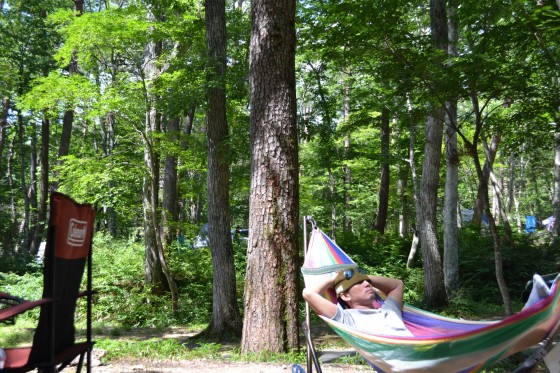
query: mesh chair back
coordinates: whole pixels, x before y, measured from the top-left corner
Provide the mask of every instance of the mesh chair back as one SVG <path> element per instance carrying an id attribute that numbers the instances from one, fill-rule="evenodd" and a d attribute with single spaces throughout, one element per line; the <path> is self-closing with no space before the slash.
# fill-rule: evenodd
<path id="1" fill-rule="evenodd" d="M 51 194 L 49 224 L 44 263 L 44 283 L 43 298 L 49 297 L 54 298 L 55 302 L 42 307 L 30 357 L 30 361 L 43 363 L 52 356 L 73 345 L 75 341 L 75 329 L 74 325 L 76 304 L 86 263 L 89 259 L 89 270 L 91 266 L 91 248 L 94 219 L 94 208 L 89 204 L 79 204 L 67 196 L 56 192 Z M 88 270 L 87 290 L 91 292 L 91 274 Z"/>

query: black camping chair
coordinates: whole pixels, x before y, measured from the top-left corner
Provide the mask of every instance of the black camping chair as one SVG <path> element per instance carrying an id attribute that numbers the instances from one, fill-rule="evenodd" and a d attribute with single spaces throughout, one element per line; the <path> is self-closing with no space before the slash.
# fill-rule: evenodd
<path id="1" fill-rule="evenodd" d="M 32 346 L 26 347 L 5 349 L 6 357 L 2 373 L 25 372 L 37 369 L 42 372 L 55 372 L 66 368 L 76 357 L 80 357 L 77 370 L 79 373 L 86 358 L 87 373 L 91 371 L 91 352 L 93 347 L 91 325 L 92 307 L 91 268 L 94 209 L 90 204 L 79 204 L 67 196 L 56 192 L 51 194 L 47 244 L 45 249 L 43 294 L 41 299 L 34 301 L 25 301 L 7 308 L 0 310 L 0 320 L 7 320 L 36 307 L 41 307 L 38 325 L 35 331 Z M 77 300 L 84 297 L 87 303 L 86 318 L 86 341 L 76 342 L 74 322 Z M 86 291 L 80 292 L 80 287 L 83 275 L 87 268 Z"/>

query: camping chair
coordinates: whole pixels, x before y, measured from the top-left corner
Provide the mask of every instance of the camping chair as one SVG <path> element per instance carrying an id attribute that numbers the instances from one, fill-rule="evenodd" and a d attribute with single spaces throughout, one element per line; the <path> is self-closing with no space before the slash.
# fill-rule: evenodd
<path id="1" fill-rule="evenodd" d="M 369 334 L 320 315 L 318 316 L 356 350 L 378 372 L 478 372 L 517 352 L 529 349 L 540 344 L 540 348 L 520 366 L 516 372 L 530 372 L 550 351 L 559 329 L 560 319 L 560 303 L 559 276 L 554 282 L 549 295 L 514 315 L 499 321 L 471 321 L 444 317 L 407 305 L 403 306 L 403 321 L 414 337 L 404 337 Z M 306 235 L 306 223 L 311 221 L 313 228 L 309 244 L 304 236 L 305 260 L 302 270 L 307 287 L 324 276 L 332 277 L 340 270 L 357 268 L 357 264 L 335 243 L 317 227 L 312 218 L 306 217 L 304 229 Z M 312 370 L 311 359 L 318 372 L 322 372 L 316 356 L 309 356 L 315 354 L 308 324 L 306 329 L 308 348 L 308 373 Z M 336 304 L 337 299 L 333 289 L 329 289 L 323 296 Z M 383 301 L 382 294 L 376 300 Z"/>
<path id="2" fill-rule="evenodd" d="M 80 372 L 85 357 L 87 370 L 91 372 L 91 353 L 93 345 L 91 327 L 92 299 L 91 280 L 92 234 L 93 236 L 94 208 L 88 204 L 79 204 L 62 194 L 56 192 L 51 194 L 47 244 L 45 249 L 43 294 L 41 299 L 34 301 L 26 301 L 8 308 L 0 310 L 0 320 L 8 319 L 36 307 L 41 306 L 38 325 L 35 331 L 32 345 L 28 347 L 5 349 L 6 359 L 2 372 L 25 372 L 37 369 L 44 372 L 60 371 L 70 364 L 75 358 L 79 357 L 77 371 Z M 77 300 L 83 296 L 86 300 L 86 341 L 76 343 L 74 321 Z M 86 290 L 80 294 L 79 290 L 87 261 Z"/>

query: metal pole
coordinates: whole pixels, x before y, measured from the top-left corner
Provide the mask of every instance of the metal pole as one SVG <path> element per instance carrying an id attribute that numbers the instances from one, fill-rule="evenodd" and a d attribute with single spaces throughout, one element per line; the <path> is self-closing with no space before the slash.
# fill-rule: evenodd
<path id="1" fill-rule="evenodd" d="M 309 304 L 306 301 L 305 306 L 305 310 L 306 314 L 305 321 L 305 328 L 307 347 L 307 373 L 312 373 L 313 369 L 313 364 L 314 362 L 317 372 L 318 373 L 322 373 L 322 371 L 319 360 L 318 360 L 314 346 L 311 335 L 310 314 Z M 307 240 L 308 235 L 307 232 L 307 221 L 312 222 L 312 228 L 315 229 L 315 224 L 311 216 L 305 216 L 304 219 L 303 229 L 304 237 L 304 258 L 307 254 L 308 247 Z"/>

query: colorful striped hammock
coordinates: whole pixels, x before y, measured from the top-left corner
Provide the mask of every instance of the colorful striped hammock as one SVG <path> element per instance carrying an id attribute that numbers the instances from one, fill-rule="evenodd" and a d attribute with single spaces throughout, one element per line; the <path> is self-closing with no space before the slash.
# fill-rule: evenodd
<path id="1" fill-rule="evenodd" d="M 487 367 L 512 354 L 526 349 L 539 343 L 547 338 L 558 328 L 560 317 L 560 294 L 557 277 L 552 287 L 550 295 L 518 313 L 501 321 L 483 322 L 461 320 L 444 317 L 407 305 L 403 308 L 403 320 L 415 337 L 397 337 L 368 334 L 325 317 L 320 316 L 332 329 L 351 345 L 379 372 L 478 372 Z M 325 234 L 314 226 L 311 236 L 302 270 L 306 287 L 323 276 L 334 276 L 336 271 L 357 267 L 356 263 Z M 335 303 L 336 297 L 332 289 L 323 295 Z"/>

